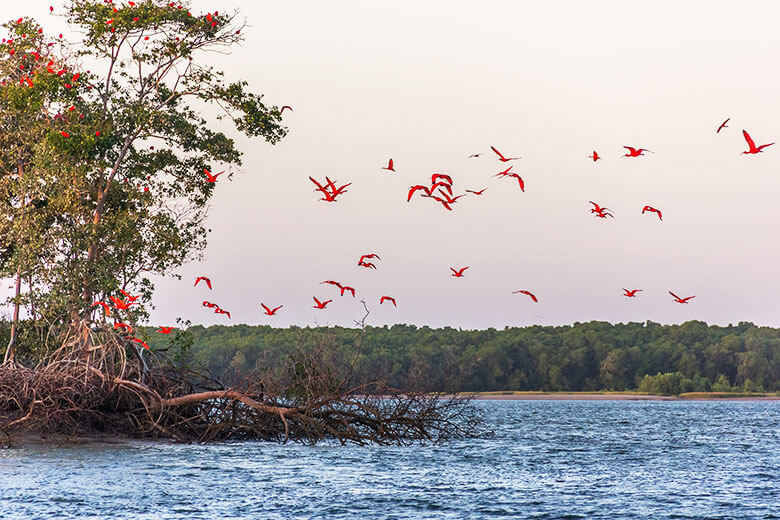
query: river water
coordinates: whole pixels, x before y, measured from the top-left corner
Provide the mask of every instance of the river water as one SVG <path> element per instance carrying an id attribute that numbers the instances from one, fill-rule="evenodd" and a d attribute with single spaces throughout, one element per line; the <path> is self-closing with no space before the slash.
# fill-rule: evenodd
<path id="1" fill-rule="evenodd" d="M 137 442 L 109 445 L 29 447 L 0 450 L 0 519 L 108 518 L 113 519 L 481 519 L 496 518 L 571 519 L 666 518 L 695 519 L 780 518 L 780 402 L 494 401 L 478 401 L 493 435 L 436 446 L 395 447 L 322 445 L 312 446 L 242 443 L 203 446 Z"/>

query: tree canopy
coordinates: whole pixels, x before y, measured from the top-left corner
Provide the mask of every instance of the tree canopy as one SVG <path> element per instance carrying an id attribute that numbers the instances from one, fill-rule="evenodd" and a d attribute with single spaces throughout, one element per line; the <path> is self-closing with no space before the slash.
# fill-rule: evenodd
<path id="1" fill-rule="evenodd" d="M 97 0 L 72 0 L 65 7 L 64 18 L 81 39 L 74 43 L 55 35 L 48 35 L 35 20 L 21 18 L 3 25 L 8 33 L 0 48 L 0 277 L 14 277 L 26 287 L 15 300 L 24 305 L 35 321 L 45 326 L 88 318 L 95 312 L 92 304 L 122 290 L 141 293 L 140 305 L 124 312 L 130 322 L 146 316 L 143 303 L 149 303 L 153 288 L 148 275 L 169 275 L 184 262 L 197 257 L 207 242 L 205 219 L 215 183 L 208 182 L 205 170 L 228 169 L 227 177 L 241 164 L 241 154 L 222 124 L 201 115 L 212 104 L 217 116 L 242 133 L 274 144 L 286 134 L 278 107 L 266 105 L 245 81 L 231 81 L 208 62 L 206 51 L 228 52 L 242 41 L 242 24 L 235 13 L 192 13 L 188 2 L 170 3 L 153 0 L 118 5 Z"/>

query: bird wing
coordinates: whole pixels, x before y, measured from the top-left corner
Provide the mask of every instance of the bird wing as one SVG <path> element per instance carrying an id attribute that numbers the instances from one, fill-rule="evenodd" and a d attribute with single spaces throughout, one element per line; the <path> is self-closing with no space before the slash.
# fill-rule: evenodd
<path id="1" fill-rule="evenodd" d="M 505 158 L 495 147 L 491 145 L 490 147 L 500 158 L 505 159 Z"/>
<path id="2" fill-rule="evenodd" d="M 681 301 L 681 298 L 675 294 L 671 291 L 668 291 L 670 295 L 671 295 L 676 299 L 679 301 Z"/>
<path id="3" fill-rule="evenodd" d="M 271 311 L 265 304 L 261 303 L 261 305 L 265 310 L 265 311 L 270 313 Z"/>
<path id="4" fill-rule="evenodd" d="M 743 135 L 749 147 L 750 151 L 752 151 L 756 149 L 755 143 L 747 131 L 743 129 Z"/>

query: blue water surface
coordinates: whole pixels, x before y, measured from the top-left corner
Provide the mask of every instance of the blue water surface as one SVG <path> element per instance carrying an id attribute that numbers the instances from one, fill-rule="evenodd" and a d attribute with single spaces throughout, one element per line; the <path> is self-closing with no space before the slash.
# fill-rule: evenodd
<path id="1" fill-rule="evenodd" d="M 78 446 L 48 446 L 0 450 L 0 519 L 108 518 L 115 519 L 466 519 L 519 518 L 546 519 L 650 518 L 705 519 L 780 518 L 780 402 L 490 401 L 478 401 L 493 435 L 435 446 L 398 447 L 321 445 L 307 446 L 251 442 L 204 446 L 140 442 Z"/>

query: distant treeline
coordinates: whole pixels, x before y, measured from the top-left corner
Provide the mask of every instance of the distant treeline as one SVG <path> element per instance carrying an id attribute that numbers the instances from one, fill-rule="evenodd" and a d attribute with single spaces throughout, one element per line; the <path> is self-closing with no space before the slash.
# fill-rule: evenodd
<path id="1" fill-rule="evenodd" d="M 480 330 L 436 329 L 406 325 L 367 327 L 361 340 L 361 330 L 340 327 L 318 328 L 274 328 L 267 326 L 197 326 L 165 336 L 148 327 L 142 332 L 153 349 L 169 348 L 165 353 L 178 363 L 206 369 L 217 377 L 231 379 L 237 375 L 282 364 L 296 348 L 305 348 L 318 343 L 327 343 L 336 355 L 345 362 L 353 359 L 357 343 L 363 343 L 354 373 L 356 380 L 386 379 L 391 386 L 402 388 L 413 386 L 422 390 L 452 392 L 512 390 L 574 391 L 623 390 L 638 389 L 654 393 L 677 393 L 687 391 L 780 391 L 780 329 L 758 327 L 746 322 L 726 327 L 710 326 L 698 320 L 678 325 L 662 325 L 654 322 L 617 324 L 598 322 L 578 323 L 571 326 L 541 326 Z M 45 334 L 23 328 L 20 357 L 33 364 L 42 352 L 40 345 Z M 0 321 L 0 356 L 7 342 L 9 324 Z"/>
<path id="2" fill-rule="evenodd" d="M 385 378 L 391 386 L 402 388 L 412 385 L 424 390 L 446 392 L 512 390 L 585 391 L 639 389 L 655 393 L 676 393 L 687 391 L 780 391 L 780 329 L 760 327 L 744 322 L 728 327 L 710 326 L 698 320 L 678 325 L 662 325 L 654 322 L 619 324 L 600 322 L 578 323 L 571 326 L 539 326 L 481 330 L 435 329 L 405 325 L 367 327 L 355 371 L 356 379 Z M 352 359 L 362 331 L 348 328 L 274 328 L 267 326 L 190 326 L 192 345 L 186 357 L 196 366 L 202 366 L 219 376 L 244 373 L 279 362 L 295 348 L 328 341 L 344 360 Z M 164 348 L 170 339 L 148 329 L 151 347 Z"/>

